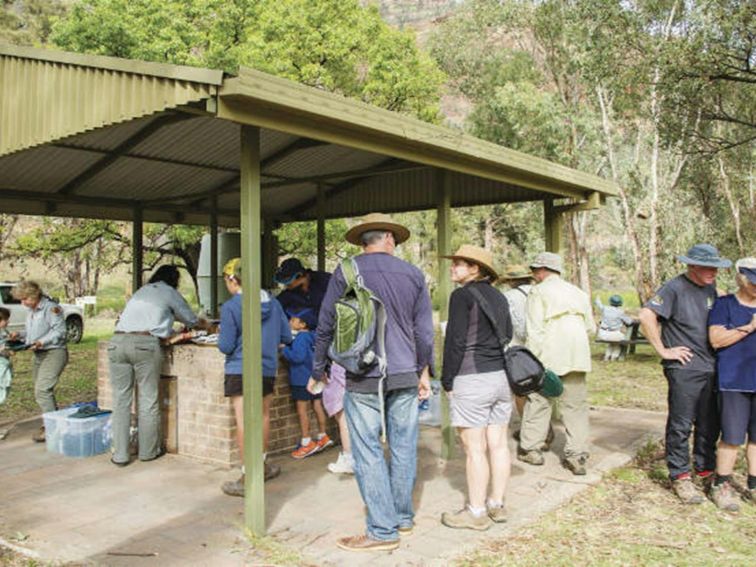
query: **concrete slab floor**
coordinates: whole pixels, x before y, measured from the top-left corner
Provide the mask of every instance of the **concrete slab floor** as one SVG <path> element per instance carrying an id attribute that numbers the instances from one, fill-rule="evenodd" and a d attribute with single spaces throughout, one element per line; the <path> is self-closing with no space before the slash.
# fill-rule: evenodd
<path id="1" fill-rule="evenodd" d="M 77 459 L 46 453 L 44 445 L 32 443 L 29 437 L 39 424 L 33 421 L 17 425 L 0 444 L 0 544 L 6 542 L 42 560 L 92 565 L 197 565 L 229 566 L 259 564 L 260 558 L 244 535 L 242 499 L 225 496 L 220 490 L 221 482 L 235 478 L 239 473 L 169 454 L 151 463 L 137 462 L 123 469 L 112 466 L 107 455 Z M 564 442 L 562 427 L 557 426 L 557 437 L 544 467 L 536 467 L 514 460 L 507 496 L 509 521 L 484 532 L 448 529 L 439 523 L 441 512 L 461 508 L 465 501 L 465 474 L 463 453 L 459 446 L 451 462 L 440 460 L 441 437 L 439 429 L 422 427 L 419 447 L 418 478 L 415 494 L 416 526 L 413 535 L 404 538 L 396 552 L 354 554 L 335 547 L 336 538 L 364 531 L 364 507 L 353 477 L 330 475 L 325 466 L 337 457 L 336 449 L 297 462 L 286 456 L 272 457 L 283 469 L 281 476 L 266 485 L 268 532 L 281 547 L 300 553 L 307 563 L 315 565 L 443 565 L 489 539 L 499 538 L 562 504 L 586 487 L 599 481 L 603 473 L 628 462 L 638 446 L 647 439 L 661 436 L 666 415 L 653 412 L 600 408 L 591 410 L 591 457 L 586 477 L 574 477 L 559 464 Z"/>

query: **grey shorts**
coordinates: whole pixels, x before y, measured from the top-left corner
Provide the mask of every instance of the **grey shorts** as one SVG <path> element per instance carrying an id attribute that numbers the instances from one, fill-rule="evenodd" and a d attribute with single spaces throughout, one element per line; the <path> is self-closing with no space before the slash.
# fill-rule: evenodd
<path id="1" fill-rule="evenodd" d="M 509 425 L 512 409 L 512 395 L 504 370 L 493 372 L 455 376 L 450 408 L 451 425 L 455 427 L 472 428 L 478 428 L 493 425 Z"/>

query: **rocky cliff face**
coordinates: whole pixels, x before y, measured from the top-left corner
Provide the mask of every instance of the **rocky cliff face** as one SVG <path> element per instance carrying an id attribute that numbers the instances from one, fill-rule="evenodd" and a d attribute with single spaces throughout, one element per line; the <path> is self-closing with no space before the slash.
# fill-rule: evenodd
<path id="1" fill-rule="evenodd" d="M 448 14 L 465 0 L 378 0 L 379 11 L 386 22 L 401 28 L 410 27 L 422 30 L 432 25 L 433 21 Z"/>

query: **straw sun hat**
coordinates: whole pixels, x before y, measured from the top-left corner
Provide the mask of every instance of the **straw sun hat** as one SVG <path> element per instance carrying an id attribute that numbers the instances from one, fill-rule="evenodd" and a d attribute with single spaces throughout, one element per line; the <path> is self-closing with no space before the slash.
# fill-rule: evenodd
<path id="1" fill-rule="evenodd" d="M 362 234 L 369 231 L 389 231 L 393 233 L 396 245 L 400 244 L 408 239 L 410 235 L 409 229 L 404 226 L 393 221 L 390 216 L 382 213 L 370 213 L 364 217 L 346 233 L 345 238 L 349 243 L 359 246 L 362 245 L 361 238 Z"/>
<path id="2" fill-rule="evenodd" d="M 482 248 L 464 243 L 453 255 L 441 256 L 442 258 L 459 259 L 476 264 L 489 274 L 494 280 L 498 279 L 498 272 L 494 267 L 492 254 L 488 251 Z"/>

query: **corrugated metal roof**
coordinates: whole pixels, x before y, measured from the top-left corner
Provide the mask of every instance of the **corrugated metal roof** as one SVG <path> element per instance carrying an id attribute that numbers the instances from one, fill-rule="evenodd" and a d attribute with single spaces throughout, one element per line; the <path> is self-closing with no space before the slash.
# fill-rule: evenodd
<path id="1" fill-rule="evenodd" d="M 212 97 L 218 83 L 206 83 L 174 78 L 185 76 L 179 72 L 173 73 L 173 77 L 164 77 L 155 73 L 153 64 L 97 66 L 97 62 L 106 62 L 114 59 L 82 56 L 74 65 L 72 57 L 55 57 L 55 52 L 0 46 L 0 155 L 5 155 L 81 132 L 125 121 Z"/>
<path id="2" fill-rule="evenodd" d="M 567 197 L 580 201 L 614 193 L 617 187 L 603 179 L 475 139 L 469 136 L 246 69 L 239 78 L 226 79 L 220 94 L 214 92 L 223 79 L 220 72 L 29 49 L 0 47 L 0 211 L 126 219 L 139 207 L 146 221 L 207 223 L 215 202 L 220 224 L 239 225 L 239 177 L 241 124 L 260 125 L 263 217 L 283 221 L 316 219 L 316 196 L 319 185 L 325 193 L 325 217 L 355 216 L 377 210 L 389 212 L 435 208 L 442 171 L 452 186 L 452 205 L 461 206 Z M 130 88 L 133 96 L 118 96 Z"/>

